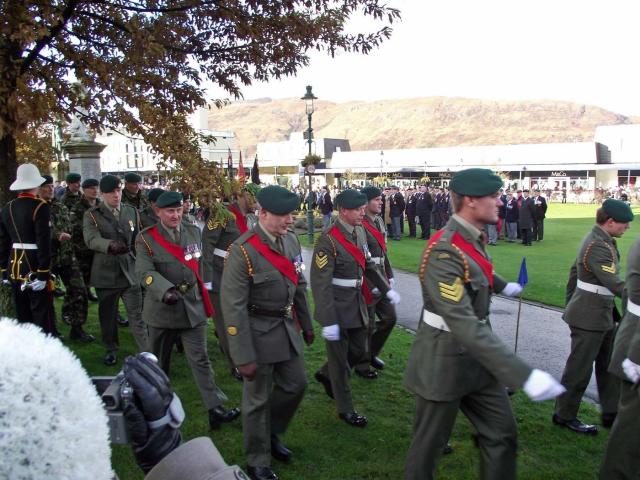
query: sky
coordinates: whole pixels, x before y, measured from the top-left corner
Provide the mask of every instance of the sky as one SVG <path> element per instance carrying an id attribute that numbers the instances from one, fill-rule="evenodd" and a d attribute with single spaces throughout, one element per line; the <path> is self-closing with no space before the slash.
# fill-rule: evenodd
<path id="1" fill-rule="evenodd" d="M 394 31 L 390 39 L 367 56 L 343 53 L 333 58 L 325 53 L 312 53 L 310 66 L 299 71 L 296 77 L 243 88 L 244 99 L 303 97 L 306 85 L 312 85 L 314 94 L 321 99 L 339 102 L 352 101 L 447 96 L 500 100 L 564 100 L 598 106 L 624 115 L 640 115 L 640 30 L 638 26 L 640 3 L 636 0 L 438 0 L 388 0 L 389 4 L 401 10 L 403 19 L 392 25 Z M 373 21 L 356 18 L 348 28 L 369 30 L 377 28 Z M 211 89 L 211 96 L 221 96 L 220 92 Z"/>

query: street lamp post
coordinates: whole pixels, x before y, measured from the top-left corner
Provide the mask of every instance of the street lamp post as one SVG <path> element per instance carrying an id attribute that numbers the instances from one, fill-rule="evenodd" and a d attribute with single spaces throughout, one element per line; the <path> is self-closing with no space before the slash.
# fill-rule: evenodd
<path id="1" fill-rule="evenodd" d="M 308 230 L 308 244 L 313 246 L 314 240 L 313 209 L 311 178 L 312 174 L 315 170 L 315 166 L 311 164 L 312 165 L 306 165 L 305 169 L 308 176 L 307 214 Z M 318 98 L 312 94 L 312 86 L 306 86 L 306 93 L 301 99 L 305 101 L 306 105 L 306 112 L 308 120 L 307 138 L 308 144 L 308 155 L 312 156 L 312 148 L 313 130 L 311 126 L 312 124 L 312 116 L 314 112 L 314 100 Z"/>

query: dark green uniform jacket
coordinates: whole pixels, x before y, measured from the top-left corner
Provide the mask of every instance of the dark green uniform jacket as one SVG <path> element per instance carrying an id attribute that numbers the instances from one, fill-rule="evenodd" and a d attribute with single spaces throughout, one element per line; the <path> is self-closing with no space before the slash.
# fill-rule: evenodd
<path id="1" fill-rule="evenodd" d="M 282 274 L 247 241 L 254 232 L 261 242 L 277 252 L 277 247 L 260 225 L 256 225 L 253 229 L 245 233 L 232 244 L 222 277 L 221 302 L 231 357 L 236 366 L 254 362 L 265 364 L 281 362 L 289 359 L 294 355 L 303 355 L 302 339 L 292 315 L 272 316 L 250 312 L 252 307 L 268 311 L 278 311 L 293 305 L 297 320 L 304 331 L 311 330 L 312 326 L 306 296 L 307 284 L 301 269 L 298 274 L 298 283 L 297 287 Z M 290 231 L 282 239 L 283 255 L 295 263 L 301 264 L 302 260 L 300 244 L 296 235 Z"/>
<path id="2" fill-rule="evenodd" d="M 592 331 L 605 331 L 613 328 L 613 322 L 614 296 L 621 297 L 624 287 L 624 281 L 620 279 L 619 255 L 615 240 L 597 224 L 584 239 L 580 248 L 577 259 L 571 269 L 567 290 L 567 303 L 563 318 L 569 326 Z M 589 290 L 600 286 L 600 290 L 607 289 L 610 293 L 605 295 L 580 288 L 581 281 Z"/>
<path id="3" fill-rule="evenodd" d="M 425 251 L 420 268 L 420 273 L 424 307 L 428 311 L 443 318 L 450 331 L 441 330 L 421 322 L 409 357 L 404 383 L 407 388 L 424 399 L 435 401 L 452 401 L 489 384 L 495 379 L 508 387 L 522 387 L 532 369 L 512 352 L 492 331 L 489 320 L 489 311 L 492 292 L 487 278 L 478 264 L 472 258 L 450 243 L 456 231 L 490 261 L 485 251 L 482 233 L 454 214 L 445 227 L 442 236 Z M 507 283 L 494 273 L 494 290 L 500 292 Z"/>
<path id="4" fill-rule="evenodd" d="M 314 251 L 311 269 L 311 283 L 315 304 L 315 319 L 323 326 L 338 324 L 344 329 L 364 327 L 368 324 L 368 315 L 366 302 L 360 288 L 339 286 L 332 283 L 333 279 L 360 279 L 369 281 L 371 286 L 379 288 L 381 295 L 385 295 L 390 288 L 386 278 L 372 261 L 368 249 L 365 231 L 362 226 L 348 227 L 339 218 L 334 224 L 342 233 L 346 240 L 355 245 L 365 253 L 366 267 L 364 272 L 355 259 L 338 240 L 329 234 L 332 226 L 325 230 L 318 239 Z M 355 240 L 352 232 L 355 232 Z"/>
<path id="5" fill-rule="evenodd" d="M 144 209 L 140 212 L 141 224 L 143 229 L 154 225 L 158 223 L 159 219 L 152 207 L 150 205 Z"/>
<path id="6" fill-rule="evenodd" d="M 119 220 L 115 218 L 111 210 L 104 202 L 85 213 L 83 224 L 83 234 L 86 245 L 95 252 L 92 265 L 90 285 L 99 288 L 127 288 L 137 283 L 135 276 L 135 257 L 134 240 L 140 229 L 138 212 L 133 208 L 124 204 L 120 205 Z M 107 254 L 109 244 L 113 241 L 119 241 L 130 247 L 130 252 L 118 255 Z"/>
<path id="7" fill-rule="evenodd" d="M 195 273 L 167 251 L 150 236 L 148 228 L 141 232 L 136 241 L 137 256 L 136 265 L 136 276 L 142 287 L 146 289 L 146 293 L 144 297 L 143 318 L 148 325 L 158 328 L 179 329 L 195 327 L 206 322 L 207 318 L 200 288 Z M 183 223 L 180 227 L 180 245 L 185 253 L 195 250 L 194 245 L 200 251 L 201 237 L 199 228 L 192 225 L 187 225 Z M 162 302 L 163 296 L 171 287 L 177 287 L 182 284 L 188 285 L 188 290 L 183 295 L 176 305 L 167 305 Z M 169 242 L 173 241 L 162 224 L 158 223 L 157 228 L 162 237 Z"/>
<path id="8" fill-rule="evenodd" d="M 223 224 L 216 222 L 209 218 L 206 223 L 202 232 L 203 250 L 203 281 L 212 283 L 213 291 L 219 293 L 221 286 L 221 281 L 225 258 L 213 252 L 217 251 L 220 253 L 227 251 L 229 247 L 241 234 L 234 219 L 227 219 Z"/>
<path id="9" fill-rule="evenodd" d="M 393 272 L 387 255 L 383 250 L 375 236 L 365 228 L 366 236 L 368 246 L 372 259 L 382 259 L 374 262 L 384 277 L 389 278 L 393 278 Z M 384 239 L 385 226 L 382 217 L 378 215 L 374 217 L 366 216 L 369 223 L 377 229 Z"/>

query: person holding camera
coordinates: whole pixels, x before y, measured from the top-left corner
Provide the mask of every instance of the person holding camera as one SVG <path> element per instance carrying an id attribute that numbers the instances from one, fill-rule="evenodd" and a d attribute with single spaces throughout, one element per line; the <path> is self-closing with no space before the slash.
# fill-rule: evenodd
<path id="1" fill-rule="evenodd" d="M 142 306 L 141 289 L 135 278 L 135 261 L 133 242 L 140 227 L 139 213 L 132 207 L 121 203 L 122 193 L 120 178 L 107 174 L 100 181 L 103 202 L 87 211 L 83 219 L 83 235 L 86 245 L 95 252 L 91 272 L 90 285 L 95 287 L 99 301 L 98 312 L 103 341 L 107 350 L 104 359 L 105 365 L 111 366 L 117 363 L 118 337 L 118 299 L 122 298 L 126 309 L 134 338 L 140 351 L 147 351 L 147 334 L 142 318 Z"/>
<path id="2" fill-rule="evenodd" d="M 158 224 L 143 230 L 136 239 L 137 258 L 136 265 L 136 277 L 145 289 L 143 315 L 144 320 L 148 327 L 150 351 L 158 357 L 160 367 L 168 374 L 170 370 L 171 351 L 177 336 L 181 338 L 185 354 L 205 406 L 208 411 L 210 428 L 215 429 L 237 418 L 240 413 L 237 408 L 227 409 L 223 406 L 228 398 L 216 384 L 207 349 L 206 336 L 207 320 L 214 312 L 207 289 L 200 276 L 201 250 L 201 232 L 197 226 L 182 222 L 182 193 L 166 191 L 155 201 L 159 220 Z"/>

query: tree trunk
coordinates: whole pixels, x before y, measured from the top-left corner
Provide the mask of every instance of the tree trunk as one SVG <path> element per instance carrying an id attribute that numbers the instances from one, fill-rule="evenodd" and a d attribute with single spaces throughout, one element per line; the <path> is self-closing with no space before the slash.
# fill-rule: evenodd
<path id="1" fill-rule="evenodd" d="M 0 138 L 0 207 L 1 207 L 14 196 L 11 191 L 10 193 L 9 187 L 16 177 L 17 166 L 16 147 L 15 136 L 8 134 Z"/>

